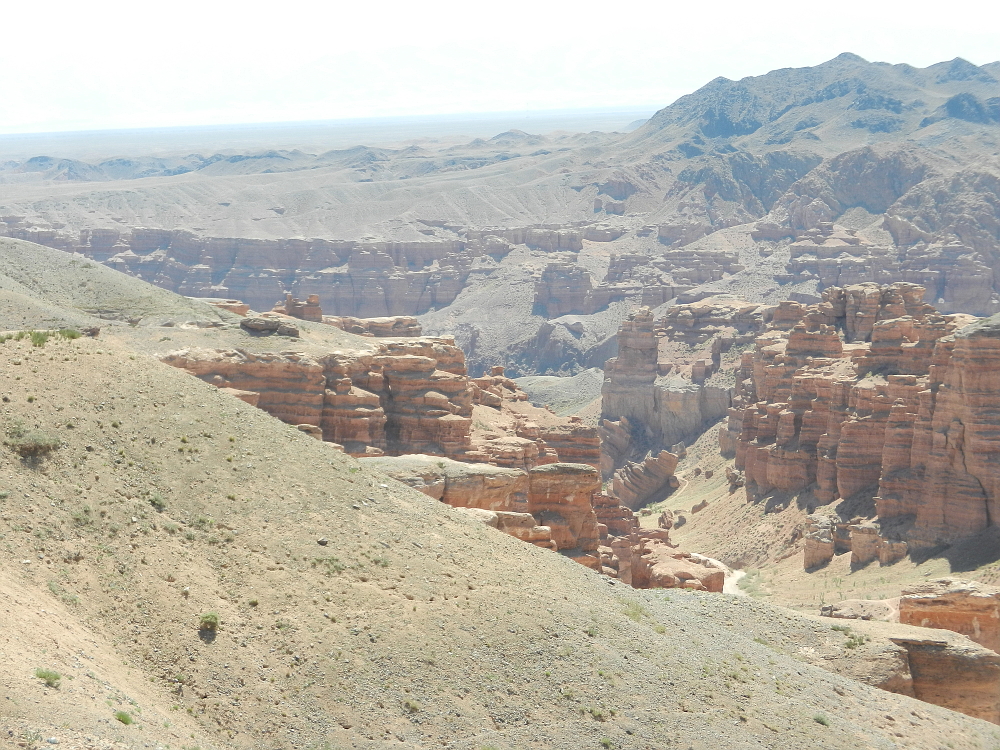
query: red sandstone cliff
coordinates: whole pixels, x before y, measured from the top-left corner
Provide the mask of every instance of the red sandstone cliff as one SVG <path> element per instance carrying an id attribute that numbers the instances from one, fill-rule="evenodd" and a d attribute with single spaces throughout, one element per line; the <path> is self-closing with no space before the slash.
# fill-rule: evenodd
<path id="1" fill-rule="evenodd" d="M 853 525 L 847 531 L 856 549 L 856 565 L 876 559 L 887 564 L 906 552 L 902 540 L 914 546 L 931 546 L 967 537 L 995 523 L 1000 513 L 1000 439 L 997 435 L 1000 383 L 1000 322 L 993 318 L 972 325 L 970 315 L 941 315 L 923 301 L 923 287 L 900 283 L 882 287 L 870 284 L 824 290 L 822 303 L 810 306 L 788 301 L 777 308 L 769 331 L 757 338 L 755 351 L 743 355 L 733 408 L 719 438 L 723 446 L 735 448 L 737 468 L 745 470 L 748 490 L 760 494 L 776 490 L 796 492 L 812 485 L 820 503 L 865 492 L 875 493 L 878 526 Z M 828 547 L 817 530 L 806 535 L 816 542 L 807 564 L 819 564 Z"/>

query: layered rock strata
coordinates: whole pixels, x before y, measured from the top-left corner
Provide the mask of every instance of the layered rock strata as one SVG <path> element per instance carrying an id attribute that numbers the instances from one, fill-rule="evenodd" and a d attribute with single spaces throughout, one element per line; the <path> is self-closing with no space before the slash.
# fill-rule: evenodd
<path id="1" fill-rule="evenodd" d="M 936 303 L 941 311 L 987 315 L 997 310 L 993 302 L 994 285 L 989 253 L 956 239 L 947 242 L 919 241 L 907 245 L 903 226 L 888 216 L 886 222 L 905 243 L 898 247 L 880 246 L 868 241 L 855 230 L 837 226 L 830 222 L 819 222 L 816 227 L 798 235 L 790 247 L 789 273 L 799 282 L 817 278 L 821 286 L 846 286 L 868 282 L 885 283 L 896 280 L 919 284 L 925 288 L 928 301 Z"/>
<path id="2" fill-rule="evenodd" d="M 724 447 L 734 447 L 737 468 L 745 471 L 748 490 L 754 493 L 797 492 L 812 486 L 820 503 L 868 492 L 874 495 L 878 526 L 854 523 L 848 533 L 855 541 L 855 565 L 890 562 L 906 553 L 903 542 L 922 547 L 959 540 L 993 525 L 998 516 L 1000 443 L 996 427 L 1000 401 L 1000 317 L 969 325 L 975 319 L 965 315 L 941 315 L 923 301 L 925 289 L 912 283 L 886 285 L 866 284 L 823 290 L 823 302 L 811 306 L 786 301 L 775 310 L 769 330 L 757 338 L 755 351 L 743 355 L 733 407 L 719 438 Z"/>
<path id="3" fill-rule="evenodd" d="M 246 350 L 184 350 L 165 354 L 163 360 L 219 387 L 241 392 L 243 399 L 256 398 L 256 406 L 287 423 L 321 428 L 323 440 L 343 446 L 345 451 L 355 456 L 422 453 L 527 470 L 559 461 L 600 465 L 598 431 L 577 419 L 560 417 L 531 405 L 522 391 L 498 368 L 480 378 L 468 378 L 463 354 L 451 338 L 407 337 L 397 339 L 376 339 L 371 350 L 333 352 L 319 356 L 293 352 L 254 353 Z M 486 410 L 478 424 L 490 416 L 506 426 L 495 431 L 473 425 L 475 410 Z M 287 318 L 271 312 L 276 317 L 259 319 L 274 326 Z"/>
<path id="4" fill-rule="evenodd" d="M 641 462 L 629 462 L 614 474 L 612 485 L 612 494 L 625 506 L 634 510 L 649 502 L 655 502 L 666 496 L 670 491 L 678 486 L 678 481 L 674 475 L 679 456 L 664 450 L 655 456 L 648 456 Z"/>
<path id="5" fill-rule="evenodd" d="M 497 521 L 490 524 L 525 541 L 565 553 L 595 569 L 600 568 L 597 553 L 599 536 L 597 520 L 591 498 L 599 489 L 599 473 L 592 467 L 580 464 L 554 463 L 528 470 L 475 463 L 467 463 L 425 455 L 404 455 L 366 459 L 388 475 L 454 507 L 474 508 L 495 513 Z M 528 526 L 525 515 L 533 521 Z"/>
<path id="6" fill-rule="evenodd" d="M 966 636 L 973 641 L 996 652 L 1000 652 L 1000 589 L 975 582 L 946 578 L 908 587 L 903 590 L 899 602 L 898 618 L 901 623 L 930 628 L 940 628 L 950 630 Z"/>
<path id="7" fill-rule="evenodd" d="M 661 319 L 655 319 L 649 308 L 642 308 L 622 323 L 618 333 L 618 356 L 605 363 L 605 380 L 602 390 L 602 432 L 607 457 L 603 466 L 606 476 L 630 459 L 642 460 L 641 454 L 662 449 L 693 438 L 703 431 L 706 424 L 726 415 L 731 404 L 733 372 L 739 368 L 739 361 L 730 352 L 751 342 L 770 320 L 772 309 L 727 297 L 712 297 L 695 303 L 671 307 Z"/>
<path id="8" fill-rule="evenodd" d="M 257 310 L 268 310 L 288 293 L 303 300 L 316 294 L 334 316 L 373 317 L 416 315 L 450 304 L 467 284 L 477 258 L 488 255 L 499 260 L 517 245 L 548 252 L 579 252 L 585 240 L 603 242 L 615 240 L 622 232 L 604 224 L 548 225 L 509 228 L 448 227 L 459 239 L 430 239 L 419 241 L 365 241 L 317 239 L 265 239 L 206 237 L 190 231 L 136 227 L 129 229 L 84 229 L 75 237 L 54 229 L 31 227 L 11 216 L 0 232 L 51 247 L 77 253 L 157 285 L 188 296 L 238 298 Z"/>

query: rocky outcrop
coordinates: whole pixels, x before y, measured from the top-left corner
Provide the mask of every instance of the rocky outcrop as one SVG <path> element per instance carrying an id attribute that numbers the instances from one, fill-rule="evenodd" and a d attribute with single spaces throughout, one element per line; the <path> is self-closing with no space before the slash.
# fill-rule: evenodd
<path id="1" fill-rule="evenodd" d="M 929 301 L 935 302 L 942 312 L 962 312 L 980 315 L 994 313 L 992 272 L 988 256 L 957 239 L 945 243 L 921 241 L 901 248 L 874 245 L 867 241 L 855 230 L 838 227 L 830 222 L 821 222 L 815 227 L 798 236 L 790 248 L 791 258 L 787 268 L 797 281 L 818 280 L 821 287 L 853 285 L 868 282 L 883 284 L 898 280 L 919 284 L 924 287 Z M 886 218 L 887 226 L 895 227 L 895 234 L 904 236 L 903 220 Z"/>
<path id="2" fill-rule="evenodd" d="M 657 502 L 679 485 L 674 475 L 679 456 L 664 450 L 655 456 L 648 456 L 641 463 L 628 462 L 614 474 L 611 493 L 625 506 L 634 510 L 649 502 Z"/>
<path id="3" fill-rule="evenodd" d="M 826 565 L 832 560 L 835 554 L 835 526 L 833 521 L 829 516 L 814 515 L 809 517 L 804 533 L 804 560 L 803 565 L 805 570 L 812 570 Z"/>
<path id="4" fill-rule="evenodd" d="M 220 387 L 254 395 L 257 407 L 292 425 L 310 424 L 322 430 L 323 440 L 340 445 L 354 456 L 397 455 L 417 452 L 525 470 L 554 462 L 600 464 L 597 430 L 576 418 L 562 418 L 528 403 L 527 396 L 498 367 L 482 378 L 468 378 L 463 354 L 450 338 L 404 337 L 393 339 L 374 339 L 370 350 L 340 350 L 320 355 L 291 352 L 252 352 L 248 350 L 184 350 L 165 354 L 163 360 Z M 498 431 L 474 427 L 473 412 L 478 408 L 495 415 L 508 426 Z M 242 324 L 277 326 L 290 319 L 278 313 L 265 313 L 272 317 L 245 318 Z M 262 335 L 255 328 L 250 335 Z"/>
<path id="5" fill-rule="evenodd" d="M 799 657 L 831 671 L 887 691 L 914 697 L 925 702 L 946 707 L 993 723 L 1000 723 L 1000 655 L 956 633 L 941 630 L 935 631 L 898 623 L 854 619 L 833 626 L 807 647 L 797 643 Z"/>
<path id="6" fill-rule="evenodd" d="M 945 578 L 904 588 L 899 603 L 899 619 L 901 623 L 930 628 L 942 628 L 963 634 L 973 641 L 996 652 L 1000 652 L 1000 589 L 973 581 Z"/>
<path id="7" fill-rule="evenodd" d="M 471 451 L 472 390 L 465 372 L 463 355 L 450 339 L 420 338 L 381 341 L 373 351 L 334 352 L 319 357 L 287 352 L 255 353 L 244 350 L 184 350 L 164 355 L 164 360 L 222 388 L 231 388 L 258 393 L 258 407 L 289 424 L 312 424 L 322 429 L 325 440 L 342 445 L 351 454 L 422 452 L 460 457 Z"/>
<path id="8" fill-rule="evenodd" d="M 599 474 L 595 468 L 583 464 L 553 463 L 531 469 L 505 468 L 487 464 L 467 463 L 425 455 L 405 455 L 365 459 L 381 471 L 435 498 L 455 507 L 476 508 L 497 513 L 499 529 L 530 542 L 562 552 L 595 569 L 601 567 L 597 552 L 599 536 L 598 521 L 591 501 L 600 488 Z M 529 527 L 523 522 L 525 514 L 534 521 Z"/>
<path id="9" fill-rule="evenodd" d="M 640 460 L 645 452 L 659 450 L 693 438 L 703 431 L 706 424 L 727 415 L 732 397 L 729 377 L 739 369 L 739 361 L 730 353 L 734 347 L 748 344 L 763 330 L 771 315 L 770 308 L 722 296 L 670 308 L 661 319 L 655 319 L 649 308 L 642 308 L 622 323 L 618 335 L 618 356 L 605 363 L 605 381 L 602 390 L 602 427 L 606 445 L 605 476 L 629 460 Z M 627 442 L 622 434 L 613 437 L 613 424 L 627 424 Z"/>
<path id="10" fill-rule="evenodd" d="M 821 606 L 821 616 L 839 619 L 855 619 L 868 621 L 899 622 L 899 597 L 885 600 L 860 600 L 856 599 L 846 600 L 833 604 Z"/>
<path id="11" fill-rule="evenodd" d="M 294 297 L 290 294 L 286 294 L 284 302 L 276 304 L 271 311 L 299 319 L 317 322 L 323 322 L 323 316 L 318 295 L 312 294 L 303 302 Z"/>
<path id="12" fill-rule="evenodd" d="M 250 310 L 250 306 L 241 300 L 209 297 L 203 298 L 192 297 L 191 299 L 209 304 L 215 307 L 229 311 L 241 316 L 245 316 Z"/>
<path id="13" fill-rule="evenodd" d="M 363 459 L 384 473 L 454 507 L 472 510 L 478 520 L 527 542 L 558 551 L 591 568 L 638 588 L 688 588 L 721 593 L 727 571 L 717 563 L 701 556 L 681 551 L 669 542 L 669 529 L 640 530 L 635 514 L 612 497 L 600 493 L 600 475 L 594 467 L 584 464 L 552 463 L 527 469 L 500 467 L 488 464 L 459 462 L 451 459 L 426 455 L 378 456 Z"/>
<path id="14" fill-rule="evenodd" d="M 361 336 L 381 338 L 390 337 L 418 337 L 422 335 L 422 330 L 417 318 L 410 316 L 397 316 L 374 318 L 357 318 L 346 316 L 329 316 L 323 315 L 322 322 L 350 333 Z"/>
<path id="15" fill-rule="evenodd" d="M 505 468 L 486 464 L 462 463 L 446 458 L 424 455 L 406 455 L 367 459 L 381 471 L 437 500 L 462 508 L 477 508 L 495 513 L 499 522 L 489 524 L 524 541 L 568 553 L 595 568 L 599 564 L 596 555 L 598 537 L 597 520 L 591 498 L 601 488 L 597 469 L 580 464 L 550 464 L 530 470 Z M 525 517 L 532 519 L 531 524 L 525 524 Z"/>
<path id="16" fill-rule="evenodd" d="M 855 566 L 878 560 L 885 565 L 905 554 L 905 545 L 928 546 L 967 537 L 989 526 L 1000 485 L 993 467 L 1000 454 L 1000 439 L 996 438 L 997 367 L 1000 363 L 1000 323 L 989 321 L 968 325 L 974 318 L 962 315 L 941 315 L 923 301 L 923 287 L 899 282 L 888 286 L 869 284 L 823 290 L 823 302 L 809 306 L 787 301 L 775 310 L 770 330 L 757 338 L 755 351 L 741 362 L 734 405 L 720 441 L 735 448 L 737 469 L 744 469 L 749 490 L 760 495 L 775 490 L 795 493 L 812 485 L 821 503 L 867 491 L 874 495 L 878 526 L 854 523 L 849 535 L 856 541 Z"/>

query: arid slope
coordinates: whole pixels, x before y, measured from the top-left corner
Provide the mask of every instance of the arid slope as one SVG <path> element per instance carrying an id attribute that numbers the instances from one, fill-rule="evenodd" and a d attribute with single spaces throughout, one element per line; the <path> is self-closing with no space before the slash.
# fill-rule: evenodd
<path id="1" fill-rule="evenodd" d="M 826 625 L 742 598 L 673 592 L 669 595 L 631 590 L 551 552 L 525 545 L 378 474 L 306 435 L 142 352 L 137 342 L 180 330 L 168 327 L 109 323 L 96 339 L 52 337 L 41 347 L 26 338 L 0 343 L 0 423 L 7 435 L 0 478 L 0 537 L 6 553 L 0 561 L 2 726 L 10 742 L 57 738 L 61 747 L 146 746 L 221 748 L 480 747 L 828 747 L 983 747 L 992 741 L 993 726 L 839 677 L 792 657 L 803 647 L 832 638 Z M 130 279 L 128 297 L 155 314 L 157 291 Z M 226 342 L 232 329 L 189 328 L 182 335 Z M 43 444 L 33 429 L 59 441 L 59 447 L 35 454 L 18 446 Z M 48 687 L 34 674 L 37 668 L 61 673 L 60 687 Z M 70 258 L 51 253 L 50 270 L 68 272 Z M 208 612 L 219 616 L 217 632 L 198 630 Z"/>

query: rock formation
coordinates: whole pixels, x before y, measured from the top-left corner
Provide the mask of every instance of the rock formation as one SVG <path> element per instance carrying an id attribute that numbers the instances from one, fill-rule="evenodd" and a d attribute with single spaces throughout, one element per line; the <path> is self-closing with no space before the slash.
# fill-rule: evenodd
<path id="1" fill-rule="evenodd" d="M 397 457 L 383 457 L 367 459 L 385 473 L 436 499 L 456 507 L 481 509 L 495 514 L 495 522 L 487 519 L 490 524 L 525 541 L 566 553 L 590 567 L 600 567 L 597 556 L 598 526 L 591 499 L 599 487 L 599 474 L 593 467 L 578 464 L 554 463 L 532 469 L 506 468 L 487 464 L 467 463 L 426 455 L 406 455 Z M 525 524 L 525 515 L 532 520 L 531 525 Z"/>
<path id="2" fill-rule="evenodd" d="M 256 400 L 255 406 L 292 425 L 313 425 L 322 430 L 323 440 L 341 445 L 352 456 L 397 455 L 416 452 L 527 470 L 543 464 L 580 462 L 600 466 L 598 431 L 575 418 L 562 418 L 528 403 L 527 396 L 497 366 L 490 375 L 471 379 L 467 376 L 463 354 L 450 338 L 408 337 L 376 339 L 371 350 L 342 350 L 320 355 L 280 352 L 221 351 L 192 349 L 168 353 L 162 359 L 222 388 L 231 389 Z M 245 318 L 241 323 L 252 335 L 281 334 L 288 318 L 278 313 L 265 313 L 271 317 Z M 362 321 L 368 329 L 385 330 L 383 321 Z M 504 426 L 494 429 L 484 424 L 487 419 Z"/>
<path id="3" fill-rule="evenodd" d="M 822 303 L 809 306 L 789 301 L 776 308 L 770 329 L 757 338 L 755 351 L 743 355 L 734 406 L 719 438 L 724 446 L 735 446 L 737 468 L 745 470 L 748 489 L 760 495 L 775 490 L 795 493 L 815 484 L 815 495 L 822 503 L 868 491 L 874 494 L 879 526 L 854 523 L 848 534 L 857 542 L 853 560 L 857 566 L 877 559 L 885 565 L 905 554 L 906 545 L 931 546 L 967 537 L 991 525 L 1000 488 L 994 466 L 1000 454 L 1000 441 L 995 436 L 995 397 L 1000 359 L 1000 324 L 992 318 L 970 326 L 970 316 L 940 314 L 923 301 L 924 288 L 910 283 L 886 285 L 866 284 L 824 290 Z"/>
<path id="4" fill-rule="evenodd" d="M 868 282 L 885 284 L 894 281 L 905 281 L 925 286 L 928 302 L 936 303 L 941 312 L 961 312 L 983 315 L 996 311 L 993 299 L 992 271 L 984 254 L 958 240 L 945 243 L 921 242 L 899 249 L 869 244 L 855 230 L 838 227 L 831 222 L 820 222 L 817 226 L 798 236 L 790 247 L 791 257 L 788 268 L 796 280 L 818 279 L 821 287 L 853 285 Z M 898 235 L 902 228 L 897 220 L 895 227 Z M 887 225 L 894 226 L 888 218 Z"/>
<path id="5" fill-rule="evenodd" d="M 357 318 L 346 316 L 329 316 L 323 315 L 322 322 L 353 334 L 380 338 L 389 337 L 418 337 L 422 335 L 421 326 L 415 317 L 409 316 L 397 316 L 373 318 Z"/>
<path id="6" fill-rule="evenodd" d="M 605 441 L 605 476 L 638 453 L 658 450 L 698 436 L 707 423 L 726 415 L 732 397 L 731 374 L 739 363 L 729 352 L 752 341 L 771 317 L 769 308 L 726 297 L 710 297 L 695 303 L 670 307 L 662 318 L 656 320 L 648 308 L 641 309 L 623 322 L 618 334 L 618 356 L 605 364 L 605 382 L 602 391 L 602 436 Z"/>
<path id="7" fill-rule="evenodd" d="M 634 510 L 649 502 L 656 502 L 679 485 L 673 474 L 678 462 L 678 456 L 667 451 L 662 451 L 657 455 L 648 457 L 640 463 L 629 462 L 615 472 L 612 487 L 612 494 L 625 506 Z"/>
<path id="8" fill-rule="evenodd" d="M 913 696 L 925 702 L 946 707 L 994 723 L 1000 723 L 1000 655 L 958 634 L 940 630 L 936 631 L 898 623 L 855 619 L 834 626 L 824 643 L 803 651 L 803 659 L 820 664 L 832 671 L 890 692 Z"/>
<path id="9" fill-rule="evenodd" d="M 975 582 L 945 578 L 904 588 L 899 601 L 898 619 L 901 623 L 930 628 L 942 628 L 962 634 L 979 644 L 1000 653 L 1000 589 Z"/>
<path id="10" fill-rule="evenodd" d="M 305 302 L 300 301 L 290 294 L 285 294 L 285 302 L 276 304 L 273 308 L 273 312 L 279 313 L 292 317 L 315 322 L 323 322 L 323 315 L 318 296 L 314 294 L 310 295 Z"/>

